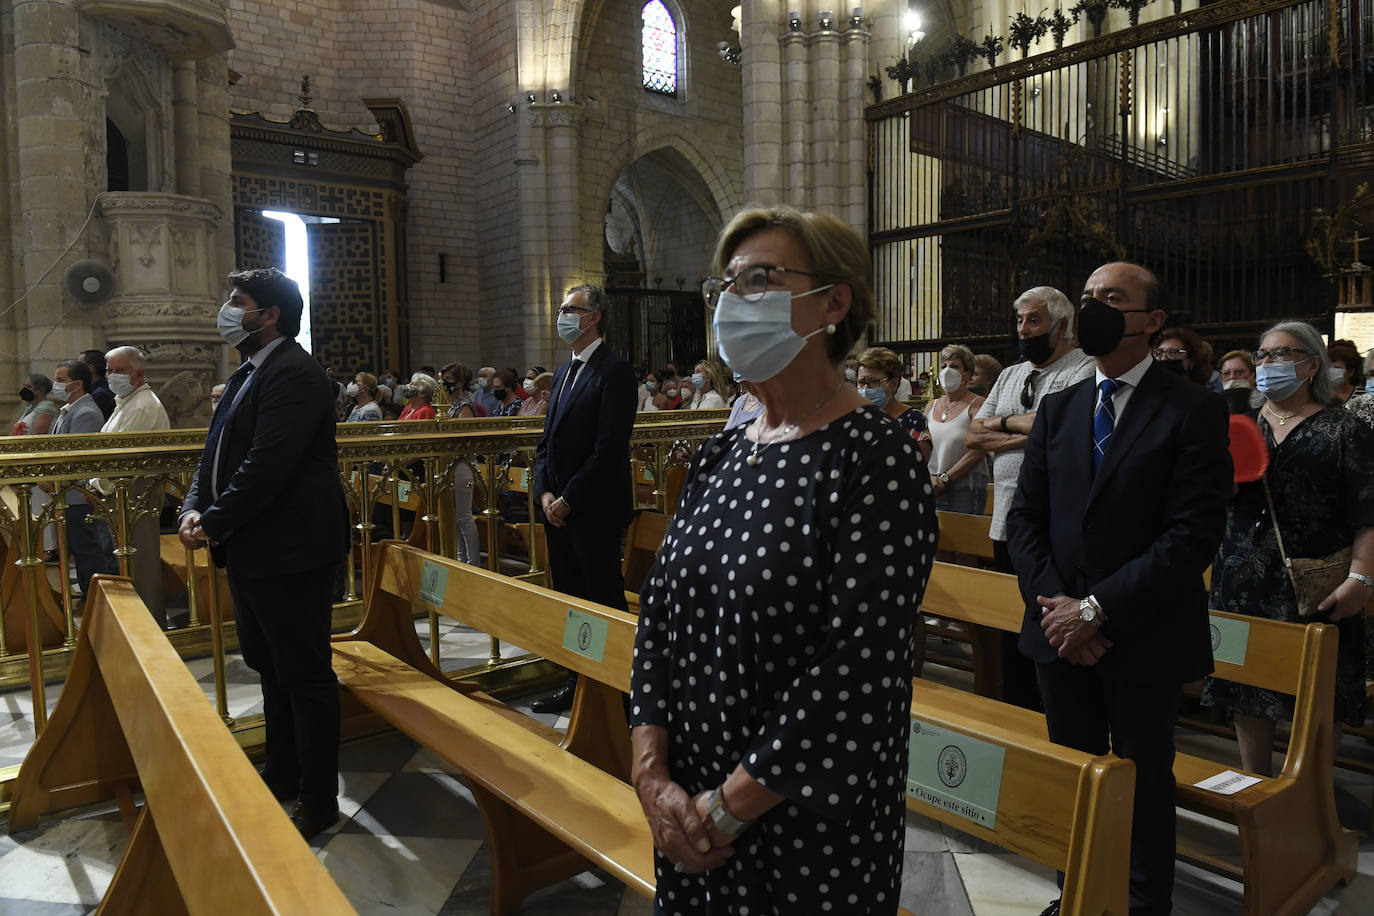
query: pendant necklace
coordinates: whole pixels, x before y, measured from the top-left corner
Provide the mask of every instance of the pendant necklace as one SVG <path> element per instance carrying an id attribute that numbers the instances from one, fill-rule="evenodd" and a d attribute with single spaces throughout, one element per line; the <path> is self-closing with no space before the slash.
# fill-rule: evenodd
<path id="1" fill-rule="evenodd" d="M 797 422 L 786 424 L 778 429 L 778 433 L 766 442 L 762 442 L 762 436 L 759 432 L 759 438 L 754 441 L 752 451 L 746 458 L 746 463 L 753 468 L 760 464 L 762 453 L 773 444 L 797 434 L 800 430 L 801 426 L 832 399 L 846 384 L 843 379 Z M 754 423 L 761 424 L 765 418 L 761 415 Z"/>
<path id="2" fill-rule="evenodd" d="M 950 414 L 950 410 L 955 406 L 962 405 L 967 394 L 967 390 L 964 395 L 956 402 L 951 402 L 947 393 L 945 397 L 946 404 L 941 413 L 941 422 L 947 422 Z"/>
<path id="3" fill-rule="evenodd" d="M 1297 415 L 1298 411 L 1295 411 L 1286 415 L 1279 414 L 1272 404 L 1265 404 L 1266 407 L 1272 416 L 1278 419 L 1281 427 L 1286 426 L 1286 420 L 1291 418 Z"/>

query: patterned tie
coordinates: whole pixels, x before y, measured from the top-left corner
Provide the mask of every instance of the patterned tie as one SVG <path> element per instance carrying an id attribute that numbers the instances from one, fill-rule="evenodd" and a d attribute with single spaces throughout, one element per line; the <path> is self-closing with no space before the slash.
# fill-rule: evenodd
<path id="1" fill-rule="evenodd" d="M 555 412 L 560 411 L 567 397 L 572 391 L 584 362 L 580 360 L 574 359 L 573 365 L 569 370 L 565 378 L 565 382 L 560 392 L 555 405 Z"/>
<path id="2" fill-rule="evenodd" d="M 1112 396 L 1126 384 L 1116 379 L 1105 379 L 1099 384 L 1100 398 L 1093 420 L 1093 435 L 1094 439 L 1093 462 L 1094 474 L 1098 470 L 1106 454 L 1113 431 L 1116 414 Z"/>

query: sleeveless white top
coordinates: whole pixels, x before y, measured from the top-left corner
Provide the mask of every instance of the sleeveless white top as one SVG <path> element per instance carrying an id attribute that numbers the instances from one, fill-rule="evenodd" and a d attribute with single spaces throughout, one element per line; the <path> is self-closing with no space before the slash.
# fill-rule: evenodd
<path id="1" fill-rule="evenodd" d="M 958 414 L 951 414 L 948 421 L 940 421 L 941 412 L 933 406 L 927 411 L 927 420 L 932 443 L 932 450 L 929 462 L 930 473 L 934 475 L 950 470 L 966 453 L 965 439 L 971 420 L 969 403 L 960 404 Z"/>

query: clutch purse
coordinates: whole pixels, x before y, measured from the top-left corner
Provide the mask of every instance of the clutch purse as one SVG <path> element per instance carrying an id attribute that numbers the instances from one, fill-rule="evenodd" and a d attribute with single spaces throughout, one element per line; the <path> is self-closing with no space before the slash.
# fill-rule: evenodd
<path id="1" fill-rule="evenodd" d="M 1308 618 L 1320 615 L 1318 605 L 1338 587 L 1349 575 L 1353 552 L 1350 546 L 1320 558 L 1288 557 L 1285 550 L 1266 476 L 1262 481 L 1281 557 L 1293 588 L 1299 618 Z"/>

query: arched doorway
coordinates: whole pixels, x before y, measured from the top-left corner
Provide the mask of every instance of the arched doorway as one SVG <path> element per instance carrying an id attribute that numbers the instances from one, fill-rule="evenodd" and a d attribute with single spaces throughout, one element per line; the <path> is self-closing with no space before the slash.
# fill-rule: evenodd
<path id="1" fill-rule="evenodd" d="M 236 255 L 239 267 L 286 267 L 286 244 L 282 222 L 263 216 L 263 211 L 285 211 L 301 217 L 305 223 L 309 264 L 309 298 L 312 353 L 321 361 L 349 372 L 409 366 L 405 273 L 406 170 L 420 159 L 404 104 L 398 99 L 364 100 L 382 129 L 376 134 L 326 129 L 312 110 L 303 107 L 287 122 L 274 122 L 259 114 L 235 115 L 231 122 Z"/>
<path id="2" fill-rule="evenodd" d="M 671 361 L 684 366 L 708 354 L 707 317 L 699 290 L 702 281 L 710 272 L 710 259 L 721 220 L 709 188 L 692 164 L 677 150 L 665 146 L 641 157 L 622 170 L 612 186 L 603 221 L 603 257 L 607 288 L 616 307 L 607 331 L 612 343 L 634 362 L 648 369 L 656 369 Z"/>

